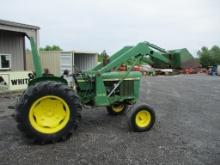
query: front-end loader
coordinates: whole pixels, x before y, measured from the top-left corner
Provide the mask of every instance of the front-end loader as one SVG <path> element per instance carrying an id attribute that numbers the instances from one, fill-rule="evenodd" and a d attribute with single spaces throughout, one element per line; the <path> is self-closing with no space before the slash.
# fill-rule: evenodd
<path id="1" fill-rule="evenodd" d="M 32 142 L 43 143 L 55 142 L 67 139 L 78 126 L 81 118 L 82 105 L 95 107 L 100 106 L 106 107 L 107 111 L 110 115 L 116 115 L 121 114 L 126 111 L 127 113 L 129 127 L 134 131 L 147 131 L 151 129 L 155 122 L 155 113 L 152 107 L 143 103 L 136 104 L 139 98 L 141 73 L 137 71 L 131 71 L 134 66 L 144 62 L 149 63 L 153 57 L 153 59 L 157 59 L 165 63 L 170 63 L 169 59 L 163 56 L 164 50 L 154 45 L 147 42 L 141 42 L 134 46 L 126 46 L 111 56 L 109 59 L 90 70 L 85 72 L 76 72 L 72 74 L 76 86 L 75 90 L 69 87 L 66 80 L 62 78 L 44 74 L 40 61 L 40 57 L 33 37 L 29 37 L 30 40 L 34 66 L 35 70 L 35 76 L 29 83 L 28 87 L 20 97 L 16 106 L 16 119 L 19 130 L 23 132 Z M 121 65 L 125 65 L 127 67 L 125 71 L 120 71 L 119 69 Z M 129 104 L 135 106 L 132 106 L 128 109 Z"/>

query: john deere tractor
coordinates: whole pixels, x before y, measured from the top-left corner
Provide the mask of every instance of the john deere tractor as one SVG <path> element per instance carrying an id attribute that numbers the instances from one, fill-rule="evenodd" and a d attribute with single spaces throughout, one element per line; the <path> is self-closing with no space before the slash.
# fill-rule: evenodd
<path id="1" fill-rule="evenodd" d="M 23 132 L 25 136 L 33 142 L 42 143 L 47 143 L 65 140 L 69 137 L 78 126 L 81 118 L 82 105 L 96 107 L 101 106 L 106 107 L 107 112 L 111 115 L 118 115 L 127 112 L 128 124 L 131 130 L 139 132 L 148 131 L 153 127 L 155 120 L 155 112 L 149 105 L 141 103 L 137 104 L 139 97 L 141 73 L 137 71 L 132 71 L 135 65 L 141 64 L 142 62 L 150 63 L 152 58 L 168 63 L 170 62 L 161 52 L 158 47 L 147 42 L 143 42 L 139 43 L 135 46 L 127 46 L 118 51 L 105 61 L 89 71 L 83 72 L 75 72 L 72 76 L 76 86 L 75 90 L 69 87 L 66 80 L 62 78 L 49 75 L 43 74 L 38 51 L 34 39 L 29 37 L 31 45 L 33 60 L 35 71 L 35 77 L 30 81 L 27 89 L 19 99 L 16 106 L 16 119 L 19 130 Z M 124 71 L 120 71 L 121 64 L 127 67 Z M 133 105 L 128 108 L 129 105 Z"/>

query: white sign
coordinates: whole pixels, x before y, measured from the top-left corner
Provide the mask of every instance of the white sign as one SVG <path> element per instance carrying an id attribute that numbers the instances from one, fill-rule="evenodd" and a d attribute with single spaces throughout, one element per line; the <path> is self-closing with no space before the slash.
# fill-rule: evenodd
<path id="1" fill-rule="evenodd" d="M 0 92 L 8 91 L 8 90 L 12 91 L 17 90 L 22 90 L 26 89 L 29 82 L 30 81 L 29 74 L 34 74 L 30 71 L 20 71 L 16 72 L 0 72 Z"/>
<path id="2" fill-rule="evenodd" d="M 9 75 L 7 74 L 0 74 L 0 89 L 1 93 L 3 91 L 8 91 L 9 89 L 9 84 L 8 86 L 9 79 Z"/>

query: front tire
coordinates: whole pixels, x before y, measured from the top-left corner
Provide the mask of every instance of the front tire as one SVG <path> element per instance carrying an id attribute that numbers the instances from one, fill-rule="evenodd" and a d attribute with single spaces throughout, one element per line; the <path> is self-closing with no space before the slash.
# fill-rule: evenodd
<path id="1" fill-rule="evenodd" d="M 20 98 L 16 106 L 16 117 L 18 129 L 24 133 L 24 135 L 33 142 L 42 143 L 46 143 L 55 142 L 67 139 L 78 126 L 81 116 L 81 111 L 82 109 L 79 100 L 74 91 L 70 89 L 67 85 L 56 82 L 49 81 L 45 82 L 40 82 L 36 84 L 29 87 Z"/>
<path id="2" fill-rule="evenodd" d="M 120 103 L 118 104 L 114 104 L 110 106 L 107 107 L 107 110 L 108 114 L 113 115 L 118 115 L 123 114 L 126 110 L 128 106 L 126 104 Z"/>
<path id="3" fill-rule="evenodd" d="M 155 113 L 153 109 L 153 108 L 146 104 L 138 104 L 133 107 L 127 112 L 128 124 L 131 129 L 136 132 L 138 132 L 149 131 L 153 126 L 155 122 Z"/>

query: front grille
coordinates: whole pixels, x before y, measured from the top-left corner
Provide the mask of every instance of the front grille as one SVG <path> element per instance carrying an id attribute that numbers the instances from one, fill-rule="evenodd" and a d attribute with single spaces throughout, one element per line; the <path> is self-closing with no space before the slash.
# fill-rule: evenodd
<path id="1" fill-rule="evenodd" d="M 134 94 L 133 90 L 134 91 L 133 87 L 134 89 L 134 81 L 130 80 L 125 80 L 125 82 L 124 80 L 120 86 L 120 96 L 133 96 Z"/>

